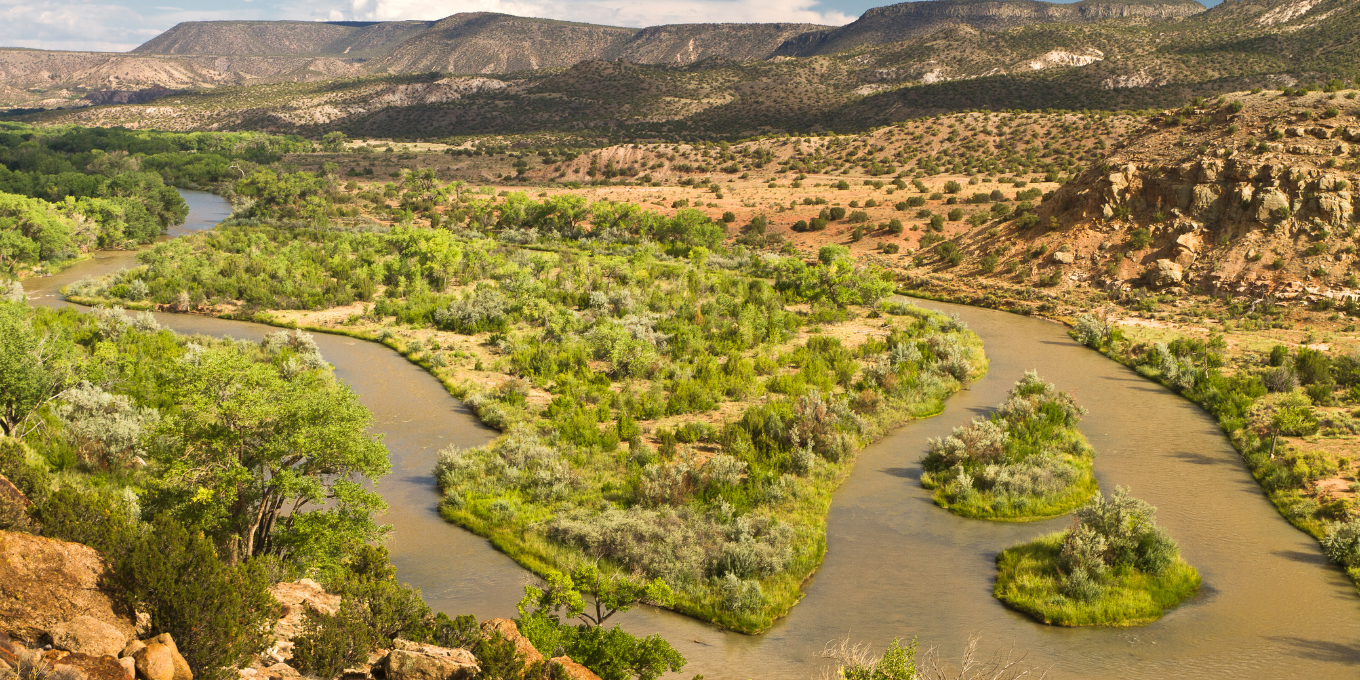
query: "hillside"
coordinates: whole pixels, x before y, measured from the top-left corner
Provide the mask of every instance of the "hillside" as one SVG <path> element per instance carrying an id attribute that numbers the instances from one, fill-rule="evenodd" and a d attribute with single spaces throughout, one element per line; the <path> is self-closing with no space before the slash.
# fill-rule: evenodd
<path id="1" fill-rule="evenodd" d="M 945 21 L 920 37 L 805 57 L 757 58 L 766 49 L 808 35 L 800 25 L 690 25 L 632 29 L 476 13 L 449 16 L 378 58 L 85 55 L 88 65 L 66 65 L 73 53 L 15 52 L 0 56 L 0 81 L 11 101 L 56 106 L 97 89 L 196 89 L 169 102 L 74 113 L 40 114 L 31 120 L 184 129 L 263 129 L 317 136 L 333 128 L 357 136 L 420 138 L 509 133 L 594 131 L 612 138 L 686 139 L 827 131 L 852 132 L 913 118 L 966 110 L 1157 110 L 1200 96 L 1350 78 L 1360 71 L 1360 4 L 1349 0 L 1246 0 L 1162 22 L 1136 12 L 1191 12 L 1199 4 L 1062 5 L 1075 19 L 987 30 Z M 931 5 L 988 8 L 998 3 L 909 3 L 866 13 L 865 21 Z M 1042 3 L 1006 2 L 1008 10 L 1040 7 Z M 482 76 L 475 88 L 462 85 L 467 79 L 450 73 Z M 4 69 L 6 57 L 23 68 Z"/>
<path id="2" fill-rule="evenodd" d="M 958 284 L 979 276 L 991 290 L 1033 285 L 1034 280 L 1058 289 L 1094 289 L 1122 295 L 1141 289 L 1179 294 L 1194 293 L 1329 306 L 1360 295 L 1359 258 L 1353 245 L 1360 207 L 1355 188 L 1360 181 L 1360 103 L 1355 89 L 1290 96 L 1277 92 L 1235 93 L 1217 100 L 1160 113 L 1129 141 L 1057 191 L 1037 208 L 1036 219 L 983 224 L 949 236 L 963 256 L 956 265 L 924 251 L 920 261 L 933 278 Z"/>
<path id="3" fill-rule="evenodd" d="M 268 56 L 275 55 L 342 55 L 348 57 L 371 57 L 387 53 L 407 39 L 430 28 L 433 22 L 413 21 L 379 22 L 227 21 L 183 22 L 134 49 L 133 53 L 153 55 Z"/>
<path id="4" fill-rule="evenodd" d="M 1163 2 L 1134 2 L 1115 0 L 1083 0 L 1068 5 L 1031 0 L 935 0 L 919 2 L 906 2 L 868 10 L 856 22 L 831 30 L 801 35 L 780 46 L 776 54 L 790 56 L 805 56 L 836 53 L 864 46 L 890 43 L 924 37 L 949 26 L 966 26 L 976 30 L 998 31 L 1040 24 L 1057 23 L 1077 25 L 1117 19 L 1150 22 L 1178 19 L 1204 11 L 1204 6 L 1193 0 L 1167 0 Z"/>

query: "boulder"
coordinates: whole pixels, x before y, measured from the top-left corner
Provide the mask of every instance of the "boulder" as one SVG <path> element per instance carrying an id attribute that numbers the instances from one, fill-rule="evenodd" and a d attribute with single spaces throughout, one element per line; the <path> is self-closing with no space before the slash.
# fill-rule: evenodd
<path id="1" fill-rule="evenodd" d="M 584 666 L 574 661 L 567 656 L 553 657 L 549 662 L 549 666 L 555 666 L 558 670 L 554 677 L 564 677 L 570 680 L 601 680 L 598 675 Z"/>
<path id="2" fill-rule="evenodd" d="M 1183 267 L 1170 259 L 1160 259 L 1149 269 L 1147 274 L 1150 284 L 1157 287 L 1161 287 L 1178 284 L 1183 280 Z"/>
<path id="3" fill-rule="evenodd" d="M 145 645 L 138 650 L 131 656 L 135 661 L 137 676 L 143 680 L 193 680 L 193 674 L 188 664 L 180 654 L 172 637 L 167 633 L 145 641 Z"/>
<path id="4" fill-rule="evenodd" d="M 1057 262 L 1064 264 L 1072 264 L 1075 260 L 1075 254 L 1071 251 L 1058 251 L 1053 254 L 1053 259 Z"/>
<path id="5" fill-rule="evenodd" d="M 81 615 L 57 626 L 49 631 L 53 646 L 58 649 L 100 656 L 108 655 L 116 656 L 124 649 L 129 637 L 111 624 L 89 616 Z"/>
<path id="6" fill-rule="evenodd" d="M 394 647 L 384 663 L 387 680 L 470 680 L 476 676 L 480 669 L 474 655 L 467 650 L 445 648 L 398 639 L 393 642 Z"/>
<path id="7" fill-rule="evenodd" d="M 514 643 L 517 651 L 524 659 L 527 667 L 544 661 L 544 657 L 534 646 L 530 640 L 519 632 L 516 623 L 509 619 L 495 618 L 481 622 L 481 629 L 483 638 L 488 638 L 498 632 L 506 639 Z"/>
<path id="8" fill-rule="evenodd" d="M 98 552 L 88 546 L 15 532 L 0 532 L 0 619 L 10 635 L 31 645 L 47 639 L 51 631 L 79 616 L 84 616 L 107 624 L 127 638 L 134 634 L 133 618 L 115 605 L 115 601 L 99 583 L 107 568 Z"/>
<path id="9" fill-rule="evenodd" d="M 143 647 L 134 655 L 136 676 L 141 680 L 175 680 L 175 667 L 172 650 L 167 646 L 154 642 Z"/>

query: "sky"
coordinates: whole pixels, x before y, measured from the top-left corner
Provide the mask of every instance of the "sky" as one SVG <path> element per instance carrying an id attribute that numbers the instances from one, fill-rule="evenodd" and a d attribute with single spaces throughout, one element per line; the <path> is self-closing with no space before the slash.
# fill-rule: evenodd
<path id="1" fill-rule="evenodd" d="M 638 27 L 674 23 L 729 22 L 788 22 L 844 25 L 872 6 L 892 4 L 893 0 L 651 0 L 644 2 L 631 0 L 310 0 L 0 0 L 0 46 L 58 50 L 99 51 L 128 51 L 181 21 L 232 20 L 259 20 L 374 21 L 410 19 L 433 20 L 460 12 L 485 11 L 621 26 Z"/>

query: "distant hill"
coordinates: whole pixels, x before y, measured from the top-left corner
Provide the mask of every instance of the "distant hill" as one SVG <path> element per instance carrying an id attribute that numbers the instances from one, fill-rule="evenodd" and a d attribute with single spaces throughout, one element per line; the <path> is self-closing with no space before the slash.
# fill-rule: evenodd
<path id="1" fill-rule="evenodd" d="M 906 2 L 868 10 L 858 20 L 840 28 L 795 36 L 779 47 L 775 54 L 789 56 L 807 56 L 839 52 L 863 46 L 891 43 L 925 36 L 948 26 L 960 24 L 981 30 L 994 31 L 1047 23 L 1081 24 L 1120 19 L 1164 21 L 1190 16 L 1205 11 L 1205 7 L 1194 0 L 1088 0 L 1067 4 L 1022 0 L 929 0 L 917 2 Z"/>
<path id="2" fill-rule="evenodd" d="M 639 29 L 614 27 L 516 16 L 494 13 L 458 13 L 437 22 L 428 29 L 412 37 L 370 66 L 374 72 L 397 73 L 440 71 L 459 73 L 501 73 L 513 71 L 566 67 L 585 60 L 599 58 L 617 49 L 634 35 Z"/>
<path id="3" fill-rule="evenodd" d="M 409 38 L 429 29 L 435 23 L 423 21 L 374 22 L 238 21 L 206 21 L 181 23 L 131 51 L 138 54 L 155 55 L 268 56 L 319 55 L 354 57 L 371 57 L 387 53 Z"/>

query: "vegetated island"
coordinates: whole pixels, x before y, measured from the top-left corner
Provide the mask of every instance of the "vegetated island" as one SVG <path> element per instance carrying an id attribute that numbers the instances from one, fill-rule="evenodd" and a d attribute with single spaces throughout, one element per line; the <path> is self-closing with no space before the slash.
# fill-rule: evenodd
<path id="1" fill-rule="evenodd" d="M 993 594 L 1007 605 L 1046 624 L 1065 626 L 1130 626 L 1151 623 L 1197 592 L 1201 582 L 1197 571 L 1180 558 L 1177 545 L 1155 521 L 1155 507 L 1128 495 L 1128 490 L 1120 486 L 1110 499 L 1099 493 L 1078 514 L 1071 530 L 1050 534 L 1003 551 L 997 558 L 998 576 Z"/>
<path id="2" fill-rule="evenodd" d="M 936 503 L 961 516 L 1007 521 L 1028 521 L 1056 517 L 1079 507 L 1099 491 L 1093 470 L 1094 451 L 1076 426 L 1085 412 L 1072 396 L 1043 381 L 1034 371 L 1028 371 L 1010 390 L 1008 400 L 989 418 L 974 418 L 970 424 L 955 428 L 951 436 L 929 439 L 927 455 L 923 458 L 922 486 L 935 491 Z"/>
<path id="3" fill-rule="evenodd" d="M 236 185 L 255 199 L 238 217 L 207 233 L 160 244 L 141 255 L 142 267 L 69 287 L 71 300 L 114 303 L 135 287 L 162 308 L 188 311 L 203 297 L 236 300 L 236 316 L 381 340 L 436 375 L 485 422 L 507 434 L 486 448 L 442 451 L 437 468 L 444 517 L 489 538 L 497 547 L 544 577 L 570 573 L 583 563 L 598 563 L 606 574 L 665 581 L 675 596 L 666 603 L 680 611 L 745 633 L 762 631 L 801 599 L 800 585 L 822 562 L 831 492 L 850 471 L 854 452 L 900 422 L 939 413 L 944 398 L 987 369 L 979 338 L 954 318 L 882 299 L 893 287 L 877 268 L 856 264 L 843 246 L 824 246 L 813 261 L 724 246 L 724 226 L 690 209 L 669 217 L 627 205 L 563 195 L 538 202 L 513 192 L 502 199 L 464 194 L 457 215 L 440 229 L 401 226 L 370 231 L 321 230 L 277 222 L 296 198 L 281 185 L 294 176 L 259 172 Z M 443 187 L 412 187 L 448 199 Z"/>

